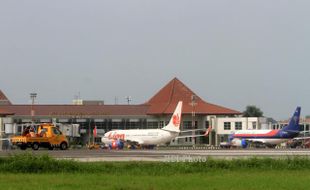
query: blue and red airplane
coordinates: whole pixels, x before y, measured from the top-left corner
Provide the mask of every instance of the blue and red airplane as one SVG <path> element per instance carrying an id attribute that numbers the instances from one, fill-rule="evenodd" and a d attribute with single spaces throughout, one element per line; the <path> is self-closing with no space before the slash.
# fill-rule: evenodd
<path id="1" fill-rule="evenodd" d="M 272 130 L 241 130 L 236 132 L 230 136 L 230 142 L 227 143 L 231 146 L 247 148 L 246 147 L 250 144 L 254 144 L 255 146 L 259 146 L 264 145 L 268 147 L 274 147 L 279 144 L 285 142 L 298 136 L 300 132 L 300 128 L 299 124 L 301 108 L 297 107 L 291 119 L 290 120 L 288 125 L 283 127 L 282 129 Z"/>

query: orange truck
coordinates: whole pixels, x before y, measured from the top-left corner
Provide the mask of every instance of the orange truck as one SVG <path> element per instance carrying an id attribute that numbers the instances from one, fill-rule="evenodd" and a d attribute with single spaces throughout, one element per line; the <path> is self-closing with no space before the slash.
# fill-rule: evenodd
<path id="1" fill-rule="evenodd" d="M 37 128 L 37 132 L 35 132 L 35 128 L 33 127 L 28 127 L 24 130 L 22 135 L 20 136 L 15 136 L 11 138 L 11 141 L 12 145 L 16 145 L 16 146 L 20 147 L 21 150 L 24 150 L 30 147 L 34 150 L 38 150 L 40 147 L 44 147 L 50 149 L 48 150 L 52 150 L 59 147 L 62 150 L 66 150 L 68 147 L 68 141 L 65 135 L 56 127 L 52 124 L 39 124 Z"/>

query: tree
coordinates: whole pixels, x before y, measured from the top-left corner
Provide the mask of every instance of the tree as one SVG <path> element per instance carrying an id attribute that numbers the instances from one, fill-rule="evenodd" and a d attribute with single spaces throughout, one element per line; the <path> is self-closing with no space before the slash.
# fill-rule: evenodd
<path id="1" fill-rule="evenodd" d="M 253 105 L 249 105 L 245 108 L 247 109 L 243 112 L 243 117 L 261 117 L 263 116 L 263 112 L 260 110 L 261 109 Z"/>

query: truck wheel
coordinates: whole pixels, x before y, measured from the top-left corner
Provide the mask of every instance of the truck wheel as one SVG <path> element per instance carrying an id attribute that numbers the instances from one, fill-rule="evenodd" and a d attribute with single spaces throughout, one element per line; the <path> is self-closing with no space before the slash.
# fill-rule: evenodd
<path id="1" fill-rule="evenodd" d="M 21 145 L 20 148 L 22 150 L 26 150 L 27 149 L 27 145 Z"/>
<path id="2" fill-rule="evenodd" d="M 60 149 L 62 150 L 66 150 L 68 147 L 67 143 L 66 142 L 62 142 L 60 145 Z"/>
<path id="3" fill-rule="evenodd" d="M 38 150 L 39 148 L 39 143 L 35 142 L 32 144 L 32 149 L 34 150 Z"/>

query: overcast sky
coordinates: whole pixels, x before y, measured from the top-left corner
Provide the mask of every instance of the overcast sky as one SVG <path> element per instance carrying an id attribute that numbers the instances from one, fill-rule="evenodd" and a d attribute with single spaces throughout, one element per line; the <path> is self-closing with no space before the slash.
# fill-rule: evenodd
<path id="1" fill-rule="evenodd" d="M 14 104 L 30 103 L 29 92 L 38 92 L 38 103 L 47 104 L 70 104 L 75 95 L 80 94 L 82 99 L 96 99 L 103 100 L 108 104 L 113 104 L 116 96 L 119 104 L 126 103 L 125 96 L 131 96 L 134 104 L 144 103 L 162 87 L 176 76 L 206 101 L 241 111 L 250 103 L 261 108 L 265 115 L 280 119 L 289 117 L 298 105 L 302 106 L 303 115 L 310 114 L 310 91 L 308 85 L 310 78 L 310 1 L 273 0 L 269 1 L 255 0 L 251 1 L 245 0 L 216 0 L 212 1 L 202 0 L 152 0 L 109 1 L 61 0 L 56 1 L 28 0 L 21 1 L 1 0 L 0 8 L 0 88 Z"/>

